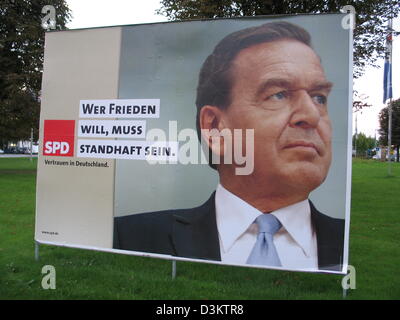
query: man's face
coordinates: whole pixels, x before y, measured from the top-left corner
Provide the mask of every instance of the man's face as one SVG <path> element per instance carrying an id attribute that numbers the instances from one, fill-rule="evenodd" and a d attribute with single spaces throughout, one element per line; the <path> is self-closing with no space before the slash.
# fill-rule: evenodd
<path id="1" fill-rule="evenodd" d="M 327 98 L 332 84 L 326 80 L 319 58 L 311 48 L 300 42 L 293 40 L 281 40 L 255 45 L 241 51 L 233 61 L 232 72 L 233 83 L 231 93 L 231 103 L 227 109 L 223 111 L 223 120 L 229 129 L 254 129 L 254 170 L 250 177 L 254 187 L 272 189 L 278 195 L 282 192 L 300 192 L 307 196 L 309 192 L 318 187 L 325 180 L 331 161 L 331 124 L 327 109 Z M 250 193 L 252 186 L 248 186 Z"/>

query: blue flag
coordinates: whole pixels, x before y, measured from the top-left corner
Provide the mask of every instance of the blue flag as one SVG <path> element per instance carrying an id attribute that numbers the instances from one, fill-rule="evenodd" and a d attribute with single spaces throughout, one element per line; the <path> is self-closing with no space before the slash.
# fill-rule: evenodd
<path id="1" fill-rule="evenodd" d="M 386 103 L 386 100 L 392 98 L 392 20 L 389 20 L 388 25 L 388 31 L 386 39 L 385 61 L 384 68 L 384 79 L 383 83 L 384 89 L 383 103 Z"/>

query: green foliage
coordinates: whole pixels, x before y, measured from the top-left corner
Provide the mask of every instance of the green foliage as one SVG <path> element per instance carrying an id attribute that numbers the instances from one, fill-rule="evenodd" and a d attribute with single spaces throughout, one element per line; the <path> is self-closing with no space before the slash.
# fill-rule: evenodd
<path id="1" fill-rule="evenodd" d="M 364 133 L 360 133 L 358 134 L 354 134 L 353 137 L 353 147 L 355 147 L 357 153 L 356 156 L 359 157 L 367 157 L 367 151 L 377 146 L 377 141 L 372 137 L 367 137 Z"/>
<path id="2" fill-rule="evenodd" d="M 356 27 L 354 31 L 354 75 L 357 77 L 363 74 L 363 71 L 366 65 L 374 65 L 378 57 L 383 57 L 384 55 L 387 22 L 390 17 L 397 17 L 400 10 L 400 2 L 396 0 L 312 0 L 304 1 L 282 0 L 194 0 L 161 0 L 162 7 L 157 12 L 166 16 L 171 20 L 204 19 L 210 18 L 284 14 L 309 13 L 338 13 L 343 6 L 351 5 L 355 8 L 356 14 Z"/>
<path id="3" fill-rule="evenodd" d="M 400 144 L 400 99 L 391 102 L 390 107 L 391 105 L 392 111 L 392 145 L 399 146 Z M 388 107 L 385 107 L 380 111 L 379 116 L 380 130 L 379 128 L 380 139 L 380 143 L 387 146 L 388 136 Z"/>
<path id="4" fill-rule="evenodd" d="M 44 5 L 54 5 L 56 12 L 56 29 L 63 29 L 70 16 L 69 10 L 64 0 L 37 0 L 33 1 L 23 0 L 2 0 L 0 4 L 0 149 L 10 141 L 16 141 L 30 138 L 30 129 L 34 127 L 34 135 L 37 140 L 39 120 L 39 105 L 44 48 L 44 38 L 45 32 L 41 25 L 44 14 L 40 13 Z"/>
<path id="5" fill-rule="evenodd" d="M 392 146 L 396 149 L 396 161 L 399 162 L 400 160 L 400 99 L 391 102 L 390 104 L 392 111 L 392 129 L 391 142 Z M 387 106 L 380 111 L 379 116 L 380 127 L 379 131 L 380 135 L 380 142 L 383 146 L 388 144 L 388 121 L 389 117 L 388 108 Z"/>

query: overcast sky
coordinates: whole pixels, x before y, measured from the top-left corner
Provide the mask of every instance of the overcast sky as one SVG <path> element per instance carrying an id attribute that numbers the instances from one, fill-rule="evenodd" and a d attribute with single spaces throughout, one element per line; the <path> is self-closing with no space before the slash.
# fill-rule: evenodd
<path id="1" fill-rule="evenodd" d="M 160 0 L 65 0 L 72 11 L 72 20 L 67 26 L 71 29 L 118 25 L 135 24 L 167 21 L 166 17 L 160 15 L 156 15 L 155 11 L 160 7 Z M 358 132 L 362 132 L 370 136 L 375 136 L 375 131 L 379 128 L 378 115 L 380 110 L 385 106 L 382 102 L 383 96 L 383 67 L 384 62 L 382 58 L 377 64 L 382 68 L 376 68 L 368 67 L 364 76 L 356 81 L 354 88 L 358 90 L 360 94 L 367 96 L 366 102 L 370 103 L 373 106 L 365 109 L 357 114 L 357 122 Z M 400 97 L 400 37 L 396 37 L 393 42 L 393 98 L 396 99 Z M 400 19 L 393 20 L 393 26 L 395 30 L 400 30 Z M 353 133 L 355 130 L 355 114 L 353 114 Z"/>

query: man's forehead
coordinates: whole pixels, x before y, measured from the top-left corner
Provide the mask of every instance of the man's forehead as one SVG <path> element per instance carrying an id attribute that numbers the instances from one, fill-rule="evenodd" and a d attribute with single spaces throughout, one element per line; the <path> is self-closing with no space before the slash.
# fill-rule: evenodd
<path id="1" fill-rule="evenodd" d="M 283 39 L 269 42 L 265 42 L 253 45 L 240 51 L 237 55 L 233 62 L 234 65 L 251 65 L 252 63 L 261 61 L 265 64 L 273 65 L 280 63 L 312 63 L 322 68 L 320 58 L 316 53 L 313 48 L 297 40 L 291 39 Z"/>
<path id="2" fill-rule="evenodd" d="M 238 75 L 242 78 L 253 77 L 257 76 L 258 80 L 264 82 L 273 79 L 274 84 L 297 85 L 301 82 L 306 82 L 309 86 L 326 85 L 327 80 L 319 57 L 312 48 L 296 40 L 292 40 L 288 39 L 258 44 L 242 50 L 235 59 L 233 63 L 233 76 Z"/>

